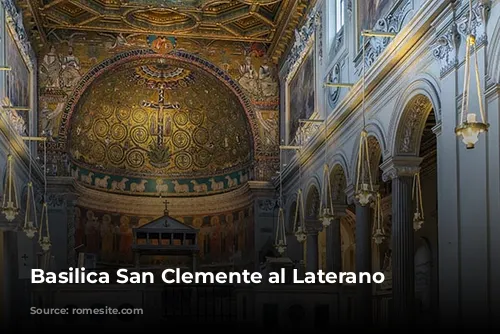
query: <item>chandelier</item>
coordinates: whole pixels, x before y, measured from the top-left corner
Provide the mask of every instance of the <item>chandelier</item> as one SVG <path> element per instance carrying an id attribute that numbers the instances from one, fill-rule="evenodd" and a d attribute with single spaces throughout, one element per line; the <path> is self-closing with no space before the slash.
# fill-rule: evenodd
<path id="1" fill-rule="evenodd" d="M 357 172 L 355 190 L 355 197 L 358 201 L 361 206 L 366 206 L 371 202 L 376 199 L 372 178 L 371 171 L 371 167 L 369 153 L 368 134 L 364 128 L 361 133 L 359 146 L 358 153 L 357 168 Z"/>
<path id="2" fill-rule="evenodd" d="M 36 206 L 34 192 L 33 184 L 31 180 L 30 180 L 27 185 L 26 209 L 25 214 L 25 219 L 24 223 L 23 230 L 28 238 L 32 239 L 35 235 L 38 229 L 37 222 Z M 31 159 L 30 162 L 31 164 Z"/>
<path id="3" fill-rule="evenodd" d="M 357 160 L 357 171 L 355 189 L 355 197 L 361 206 L 365 206 L 374 200 L 375 194 L 372 180 L 368 141 L 368 134 L 366 130 L 366 113 L 365 109 L 366 89 L 366 65 L 365 54 L 364 35 L 362 35 L 362 78 L 362 112 L 363 126 L 360 137 Z"/>
<path id="4" fill-rule="evenodd" d="M 307 237 L 305 221 L 304 203 L 303 196 L 303 192 L 301 188 L 298 189 L 297 196 L 296 206 L 295 210 L 294 225 L 295 236 L 298 242 L 301 243 L 305 242 Z"/>
<path id="5" fill-rule="evenodd" d="M 321 193 L 320 206 L 319 210 L 320 214 L 319 217 L 322 223 L 323 227 L 327 228 L 332 222 L 334 218 L 333 211 L 333 202 L 331 185 L 329 167 L 327 163 L 328 155 L 328 145 L 327 141 L 328 137 L 327 130 L 327 121 L 325 116 L 324 125 L 324 142 L 325 146 L 324 155 L 324 161 L 323 176 L 321 188 L 322 194 Z"/>
<path id="6" fill-rule="evenodd" d="M 274 247 L 281 257 L 285 254 L 287 247 L 286 235 L 285 222 L 285 213 L 283 207 L 282 181 L 282 173 L 283 173 L 282 169 L 283 165 L 282 156 L 282 152 L 280 149 L 280 154 L 279 189 L 279 209 L 278 213 L 276 230 L 275 241 Z"/>
<path id="7" fill-rule="evenodd" d="M 415 210 L 413 220 L 413 227 L 415 231 L 420 230 L 424 222 L 424 214 L 422 197 L 422 193 L 420 177 L 420 173 L 418 172 L 414 174 L 413 189 L 413 199 L 415 202 Z"/>
<path id="8" fill-rule="evenodd" d="M 329 171 L 329 166 L 325 163 L 323 171 L 323 183 L 321 188 L 322 190 L 322 194 L 320 204 L 320 215 L 319 217 L 322 223 L 323 227 L 328 228 L 326 227 L 330 226 L 334 218 L 333 209 L 333 205 L 332 192 Z"/>
<path id="9" fill-rule="evenodd" d="M 383 216 L 381 208 L 381 197 L 380 193 L 377 193 L 375 197 L 375 201 L 374 206 L 375 206 L 374 217 L 375 220 L 373 229 L 374 229 L 373 233 L 373 237 L 374 241 L 377 245 L 379 245 L 384 241 L 386 237 L 385 230 L 383 226 Z"/>
<path id="10" fill-rule="evenodd" d="M 486 118 L 484 108 L 483 95 L 481 87 L 480 75 L 478 61 L 476 39 L 472 31 L 473 26 L 472 17 L 473 13 L 472 4 L 472 0 L 469 0 L 468 35 L 466 41 L 466 49 L 464 69 L 464 84 L 461 111 L 461 124 L 456 127 L 455 131 L 456 135 L 462 137 L 462 141 L 466 146 L 467 149 L 474 149 L 479 139 L 479 134 L 488 131 L 489 125 L 486 121 Z M 470 112 L 469 108 L 470 86 L 470 69 L 471 53 L 473 53 L 474 61 L 474 68 L 479 105 L 479 114 L 480 118 L 478 121 L 476 113 Z"/>
<path id="11" fill-rule="evenodd" d="M 51 243 L 49 227 L 48 207 L 47 200 L 47 150 L 46 141 L 44 141 L 44 164 L 43 168 L 44 176 L 44 200 L 42 206 L 41 218 L 40 222 L 39 233 L 39 238 L 38 242 L 43 251 L 46 252 L 51 249 Z"/>
<path id="12" fill-rule="evenodd" d="M 17 216 L 20 210 L 17 196 L 17 189 L 14 174 L 14 167 L 13 165 L 14 161 L 13 156 L 10 152 L 7 157 L 7 164 L 6 177 L 4 191 L 2 207 L 2 212 L 5 216 L 8 222 L 12 222 Z"/>

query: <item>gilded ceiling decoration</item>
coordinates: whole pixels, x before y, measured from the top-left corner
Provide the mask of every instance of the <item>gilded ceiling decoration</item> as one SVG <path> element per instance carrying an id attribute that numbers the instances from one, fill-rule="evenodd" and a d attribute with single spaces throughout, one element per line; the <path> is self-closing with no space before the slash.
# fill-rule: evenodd
<path id="1" fill-rule="evenodd" d="M 168 0 L 161 1 L 149 0 L 28 0 L 20 3 L 26 24 L 37 44 L 47 44 L 50 34 L 62 31 L 111 33 L 125 39 L 140 35 L 154 35 L 181 38 L 234 41 L 239 42 L 258 42 L 267 44 L 270 58 L 277 62 L 293 38 L 293 33 L 308 6 L 315 1 L 297 0 Z"/>
<path id="2" fill-rule="evenodd" d="M 93 82 L 80 99 L 72 116 L 69 137 L 69 148 L 71 157 L 77 166 L 112 176 L 183 178 L 200 178 L 231 173 L 243 169 L 251 160 L 251 136 L 243 107 L 234 93 L 216 78 L 193 65 L 172 59 L 146 59 L 125 63 Z"/>

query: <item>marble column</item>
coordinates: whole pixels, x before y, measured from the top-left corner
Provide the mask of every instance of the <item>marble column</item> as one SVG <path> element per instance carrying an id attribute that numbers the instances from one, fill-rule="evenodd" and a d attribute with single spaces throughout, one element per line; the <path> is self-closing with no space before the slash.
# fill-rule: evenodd
<path id="1" fill-rule="evenodd" d="M 318 241 L 318 231 L 314 230 L 308 230 L 307 233 L 306 248 L 307 246 L 306 257 L 306 271 L 311 272 L 317 272 L 319 267 L 319 261 L 318 254 L 319 250 Z"/>
<path id="2" fill-rule="evenodd" d="M 334 218 L 331 224 L 326 230 L 326 259 L 327 271 L 334 272 L 338 273 L 338 272 L 342 271 L 342 254 L 341 231 L 341 219 L 346 213 L 346 206 L 345 205 L 341 206 L 334 206 Z"/>
<path id="3" fill-rule="evenodd" d="M 358 274 L 362 272 L 372 272 L 372 245 L 371 210 L 370 205 L 362 206 L 358 203 L 356 203 L 356 260 L 356 271 Z M 372 323 L 372 284 L 366 283 L 356 285 L 356 320 L 360 327 L 369 328 Z"/>
<path id="4" fill-rule="evenodd" d="M 396 326 L 411 326 L 414 320 L 415 312 L 415 297 L 414 240 L 413 217 L 414 207 L 412 198 L 413 184 L 413 179 L 421 162 L 422 158 L 412 158 L 396 159 L 396 158 L 383 164 L 384 176 L 384 180 L 392 179 L 392 281 L 393 307 L 392 317 L 393 321 Z"/>

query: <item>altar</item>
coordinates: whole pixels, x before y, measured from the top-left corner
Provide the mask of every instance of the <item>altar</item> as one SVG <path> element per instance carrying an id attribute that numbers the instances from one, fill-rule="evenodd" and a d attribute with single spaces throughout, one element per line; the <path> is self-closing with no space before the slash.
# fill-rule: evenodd
<path id="1" fill-rule="evenodd" d="M 165 201 L 165 208 L 164 215 L 140 227 L 133 229 L 133 241 L 132 248 L 134 255 L 134 260 L 136 268 L 141 267 L 141 257 L 146 256 L 163 257 L 190 258 L 191 266 L 180 268 L 189 271 L 195 272 L 197 268 L 197 259 L 199 252 L 199 248 L 197 242 L 198 230 L 179 221 L 169 216 L 168 207 L 168 201 Z"/>

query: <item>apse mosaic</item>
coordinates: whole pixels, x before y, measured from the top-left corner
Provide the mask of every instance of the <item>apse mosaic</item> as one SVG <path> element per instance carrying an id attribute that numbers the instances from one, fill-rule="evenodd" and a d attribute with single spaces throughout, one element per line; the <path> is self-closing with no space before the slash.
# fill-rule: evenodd
<path id="1" fill-rule="evenodd" d="M 86 91 L 75 108 L 70 129 L 70 153 L 73 160 L 83 168 L 105 170 L 111 175 L 143 177 L 152 176 L 175 178 L 202 178 L 209 175 L 229 174 L 242 169 L 251 162 L 251 138 L 243 107 L 234 94 L 214 77 L 186 63 L 162 59 L 145 59 L 124 64 L 96 81 Z"/>
<path id="2" fill-rule="evenodd" d="M 51 34 L 49 43 L 40 50 L 39 67 L 39 132 L 52 138 L 48 143 L 48 153 L 52 160 L 62 161 L 68 149 L 69 128 L 73 122 L 80 122 L 80 131 L 88 132 L 81 120 L 73 120 L 73 115 L 81 113 L 83 103 L 80 99 L 94 99 L 93 107 L 84 110 L 94 109 L 95 101 L 107 101 L 102 108 L 105 115 L 112 99 L 127 95 L 124 104 L 131 96 L 139 94 L 131 86 L 125 93 L 122 86 L 111 98 L 91 89 L 98 81 L 111 75 L 118 82 L 116 75 L 123 77 L 121 82 L 131 82 L 142 90 L 149 90 L 148 95 L 134 101 L 130 116 L 145 111 L 151 116 L 160 100 L 158 84 L 165 84 L 164 102 L 174 105 L 179 102 L 180 110 L 170 109 L 171 115 L 162 119 L 163 131 L 171 146 L 176 142 L 177 147 L 157 147 L 151 151 L 151 141 L 141 142 L 145 127 L 151 132 L 158 131 L 154 118 L 148 118 L 147 123 L 138 128 L 126 130 L 133 143 L 142 147 L 142 153 L 135 150 L 128 160 L 120 161 L 122 152 L 115 144 L 110 152 L 115 162 L 109 166 L 120 171 L 134 167 L 128 174 L 142 173 L 140 165 L 143 159 L 149 166 L 144 173 L 167 174 L 176 178 L 186 179 L 186 170 L 195 171 L 198 178 L 208 175 L 226 175 L 235 171 L 230 166 L 235 160 L 239 160 L 239 170 L 243 170 L 245 144 L 244 137 L 253 143 L 254 177 L 260 180 L 274 176 L 277 165 L 279 135 L 278 116 L 278 81 L 275 67 L 266 56 L 267 47 L 259 43 L 240 43 L 181 39 L 157 35 L 132 35 L 103 33 L 69 34 L 59 31 Z M 237 134 L 232 126 L 216 128 L 206 112 L 203 122 L 208 123 L 200 125 L 195 108 L 187 106 L 192 101 L 171 100 L 172 89 L 178 89 L 194 97 L 193 101 L 207 100 L 203 107 L 214 109 L 209 116 L 214 119 L 222 105 L 214 106 L 213 100 L 228 89 L 223 86 L 229 86 L 237 97 L 223 100 L 230 104 L 234 102 L 243 103 L 248 120 L 251 124 L 251 134 Z M 179 58 L 197 66 L 195 72 L 188 67 L 146 63 L 127 70 L 128 74 L 109 72 L 130 57 L 134 59 L 150 57 L 150 53 L 162 55 L 167 59 Z M 93 154 L 84 153 L 87 141 L 83 142 L 84 150 L 77 150 L 79 166 L 91 170 L 99 169 L 105 165 L 97 159 L 102 151 L 104 140 L 110 141 L 119 135 L 115 134 L 108 139 L 102 137 Z M 206 79 L 208 71 L 218 78 L 210 82 L 210 87 L 223 87 L 214 94 L 206 94 L 198 85 Z M 90 132 L 103 131 L 102 126 L 113 127 L 115 132 L 122 127 L 113 124 L 117 116 L 105 122 L 95 119 Z M 221 154 L 213 155 L 214 146 L 224 146 L 230 158 L 227 166 L 214 166 L 223 159 Z M 185 154 L 174 155 L 172 150 L 185 146 L 186 140 L 189 142 L 184 150 Z M 70 174 L 67 166 L 58 166 L 57 173 Z M 181 130 L 190 131 L 196 129 L 187 138 Z M 75 104 L 79 104 L 80 112 L 73 112 Z M 151 109 L 141 104 L 145 101 L 151 103 Z M 198 72 L 202 73 L 201 81 L 196 81 Z M 189 107 L 191 111 L 187 119 L 185 111 Z M 128 127 L 127 121 L 120 120 L 121 124 Z M 193 146 L 200 152 L 194 155 Z M 226 140 L 225 132 L 232 133 Z M 234 147 L 237 153 L 230 153 Z M 145 147 L 151 152 L 147 154 Z"/>

